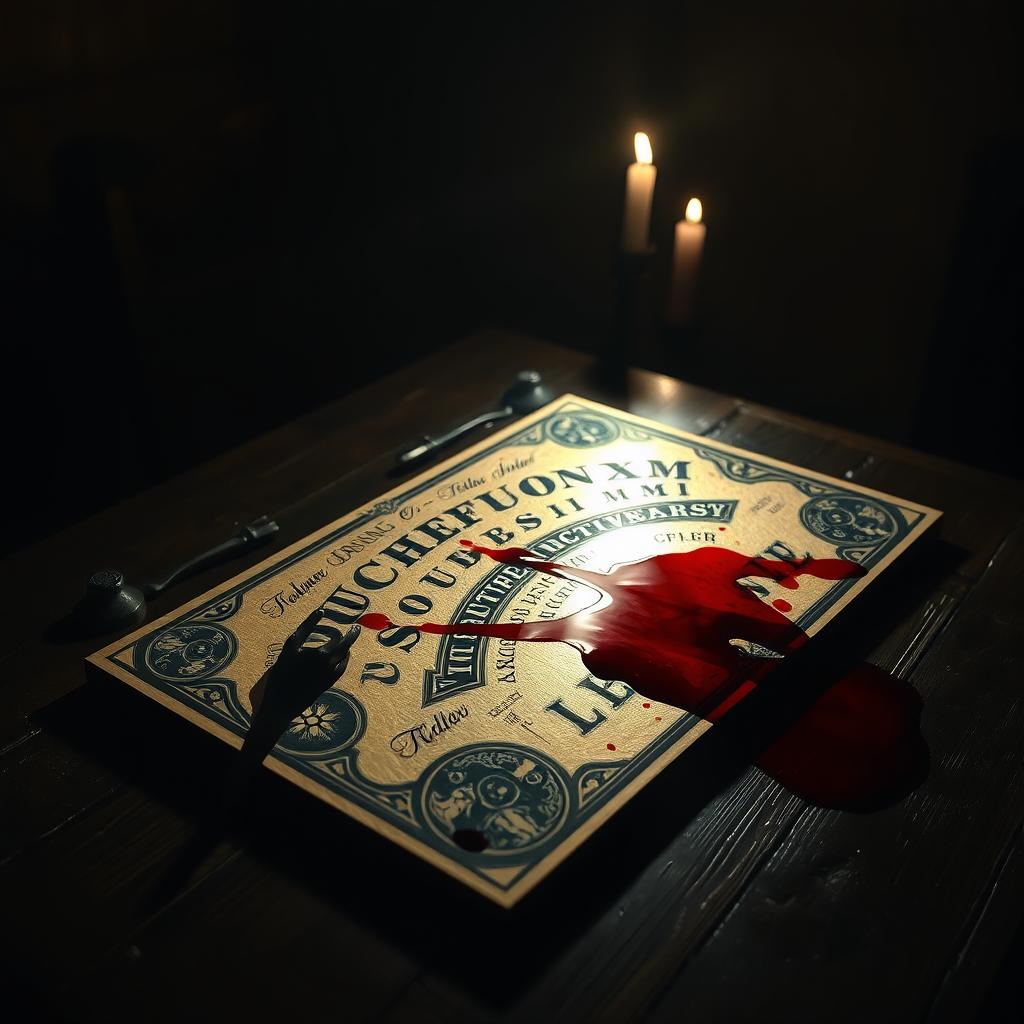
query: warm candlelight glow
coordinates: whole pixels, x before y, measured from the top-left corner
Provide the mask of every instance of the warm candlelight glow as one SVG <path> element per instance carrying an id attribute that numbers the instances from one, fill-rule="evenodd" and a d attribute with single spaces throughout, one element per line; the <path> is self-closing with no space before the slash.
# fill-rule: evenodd
<path id="1" fill-rule="evenodd" d="M 621 248 L 624 253 L 640 254 L 650 250 L 650 220 L 653 192 L 657 173 L 649 137 L 643 131 L 634 134 L 634 144 L 636 159 L 627 169 Z"/>
<path id="2" fill-rule="evenodd" d="M 692 196 L 686 205 L 684 217 L 676 223 L 670 296 L 665 320 L 674 326 L 686 327 L 693 323 L 695 309 L 696 287 L 707 228 L 702 221 L 703 211 L 701 200 Z"/>

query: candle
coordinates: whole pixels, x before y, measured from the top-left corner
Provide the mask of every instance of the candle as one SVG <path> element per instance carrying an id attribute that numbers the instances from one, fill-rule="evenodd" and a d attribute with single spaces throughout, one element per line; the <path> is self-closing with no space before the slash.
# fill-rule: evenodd
<path id="1" fill-rule="evenodd" d="M 684 218 L 676 223 L 670 295 L 667 317 L 669 323 L 678 326 L 686 326 L 692 321 L 694 307 L 696 284 L 707 227 L 702 221 L 702 205 L 699 199 L 691 198 L 687 204 Z"/>
<path id="2" fill-rule="evenodd" d="M 657 170 L 653 163 L 651 143 L 646 133 L 638 131 L 634 137 L 636 161 L 628 167 L 622 233 L 622 250 L 627 253 L 644 253 L 649 250 L 650 218 L 654 186 Z"/>

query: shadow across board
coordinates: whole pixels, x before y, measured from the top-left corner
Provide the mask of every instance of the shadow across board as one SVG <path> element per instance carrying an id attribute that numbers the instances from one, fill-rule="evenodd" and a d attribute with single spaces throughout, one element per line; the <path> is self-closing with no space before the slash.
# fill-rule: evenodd
<path id="1" fill-rule="evenodd" d="M 139 892 L 133 929 L 167 908 L 193 884 L 189 877 L 215 845 L 226 839 L 328 901 L 336 910 L 485 1005 L 508 1007 L 627 893 L 633 883 L 714 800 L 736 782 L 765 749 L 801 717 L 836 677 L 826 674 L 790 676 L 784 690 L 771 685 L 771 676 L 656 778 L 514 908 L 505 911 L 426 863 L 267 771 L 259 772 L 246 796 L 225 816 L 216 783 L 228 774 L 235 752 L 130 689 L 98 679 L 44 710 L 42 725 L 194 823 L 195 833 L 170 866 L 154 854 L 152 887 Z M 865 658 L 954 571 L 963 553 L 937 539 L 922 542 L 889 569 L 815 641 L 820 658 L 838 673 Z M 471 935 L 500 935 L 503 948 L 516 950 L 516 985 L 494 985 L 492 946 L 467 939 Z M 920 761 L 897 788 L 857 811 L 871 812 L 896 803 L 928 776 L 928 751 L 922 742 Z M 197 885 L 184 895 L 185 921 L 202 913 L 204 901 L 217 899 L 216 885 Z M 282 978 L 303 967 L 302 948 L 281 955 Z M 224 951 L 224 957 L 245 957 L 241 949 Z M 187 758 L 182 756 L 182 735 L 188 734 Z"/>

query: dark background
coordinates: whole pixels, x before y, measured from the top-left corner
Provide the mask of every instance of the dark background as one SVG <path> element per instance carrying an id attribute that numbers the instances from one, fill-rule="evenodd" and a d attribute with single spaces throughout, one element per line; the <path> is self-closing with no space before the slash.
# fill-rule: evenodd
<path id="1" fill-rule="evenodd" d="M 664 261 L 686 196 L 701 196 L 708 225 L 697 340 L 668 337 L 646 362 L 694 381 L 1017 475 L 1024 463 L 1012 440 L 1024 286 L 1024 116 L 1020 102 L 1021 5 L 1006 3 L 816 5 L 656 4 L 522 6 L 384 5 L 40 0 L 7 9 L 0 41 L 0 278 L 4 284 L 3 425 L 9 526 L 3 546 L 20 545 L 374 378 L 481 325 L 510 326 L 590 350 L 608 333 L 612 260 L 634 130 L 650 132 L 659 169 L 653 231 Z"/>

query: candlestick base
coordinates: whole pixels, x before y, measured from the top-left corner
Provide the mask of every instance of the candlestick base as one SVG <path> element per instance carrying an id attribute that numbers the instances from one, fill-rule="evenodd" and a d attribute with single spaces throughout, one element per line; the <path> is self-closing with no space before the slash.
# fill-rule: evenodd
<path id="1" fill-rule="evenodd" d="M 652 247 L 641 253 L 621 252 L 616 254 L 614 269 L 615 291 L 610 328 L 600 355 L 598 367 L 599 375 L 604 383 L 613 384 L 621 382 L 629 365 L 644 362 L 643 353 L 649 349 L 654 335 L 652 280 L 656 249 Z"/>
<path id="2" fill-rule="evenodd" d="M 713 368 L 709 363 L 712 353 L 707 349 L 705 333 L 701 330 L 698 321 L 692 321 L 682 326 L 665 324 L 660 331 L 660 342 L 664 372 L 676 377 L 695 383 L 704 383 L 706 373 Z"/>

